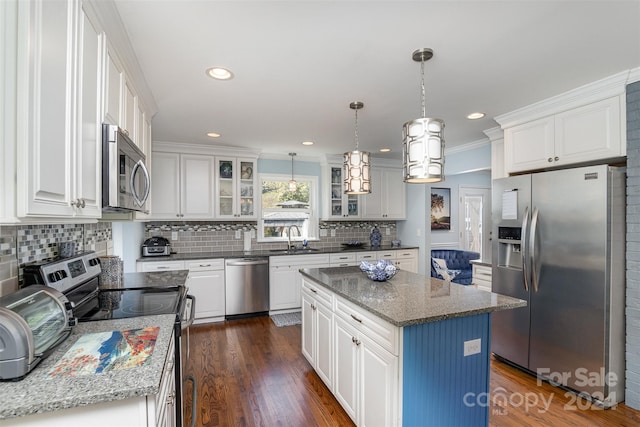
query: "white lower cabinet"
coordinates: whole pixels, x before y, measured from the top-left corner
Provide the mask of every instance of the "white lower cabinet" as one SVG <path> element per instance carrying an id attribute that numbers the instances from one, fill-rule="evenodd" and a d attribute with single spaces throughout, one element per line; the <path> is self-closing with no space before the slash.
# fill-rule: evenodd
<path id="1" fill-rule="evenodd" d="M 190 294 L 194 296 L 196 300 L 194 319 L 195 324 L 224 320 L 225 312 L 225 281 L 224 258 L 218 259 L 209 259 L 185 262 L 185 266 L 189 271 L 188 285 Z"/>
<path id="2" fill-rule="evenodd" d="M 269 258 L 269 273 L 270 303 L 269 307 L 271 312 L 281 310 L 299 310 L 301 306 L 301 297 L 302 277 L 298 270 L 302 268 L 319 268 L 329 266 L 329 255 L 310 255 L 304 254 L 302 255 L 274 256 Z"/>
<path id="3" fill-rule="evenodd" d="M 418 249 L 405 249 L 396 251 L 395 264 L 397 268 L 403 270 L 408 271 L 414 273 L 418 273 Z"/>
<path id="4" fill-rule="evenodd" d="M 318 374 L 327 385 L 343 408 L 357 426 L 396 426 L 400 424 L 400 343 L 401 329 L 359 308 L 312 281 L 303 278 L 302 352 Z M 331 300 L 331 305 L 327 304 L 327 299 Z"/>
<path id="5" fill-rule="evenodd" d="M 137 272 L 147 272 L 181 270 L 186 269 L 190 271 L 187 279 L 188 293 L 196 298 L 194 318 L 194 324 L 224 320 L 225 310 L 225 283 L 224 262 L 222 258 L 188 261 L 161 261 L 137 262 Z"/>
<path id="6" fill-rule="evenodd" d="M 472 263 L 472 284 L 476 286 L 479 289 L 485 290 L 491 292 L 492 288 L 492 269 L 491 265 L 485 265 L 474 263 Z"/>
<path id="7" fill-rule="evenodd" d="M 320 288 L 308 286 L 308 282 L 303 283 L 302 302 L 302 315 L 304 319 L 303 323 L 304 327 L 302 331 L 302 352 L 309 362 L 314 368 L 316 372 L 330 390 L 333 390 L 333 344 L 332 340 L 333 324 L 333 313 L 331 303 L 327 304 L 326 296 L 330 296 Z M 324 294 L 319 297 L 318 293 Z"/>

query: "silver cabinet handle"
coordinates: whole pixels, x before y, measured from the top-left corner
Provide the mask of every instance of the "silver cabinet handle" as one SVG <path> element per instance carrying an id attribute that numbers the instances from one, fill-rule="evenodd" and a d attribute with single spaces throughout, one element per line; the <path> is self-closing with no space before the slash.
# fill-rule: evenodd
<path id="1" fill-rule="evenodd" d="M 362 323 L 362 320 L 355 316 L 356 315 L 351 314 L 351 317 L 355 320 L 360 323 Z"/>

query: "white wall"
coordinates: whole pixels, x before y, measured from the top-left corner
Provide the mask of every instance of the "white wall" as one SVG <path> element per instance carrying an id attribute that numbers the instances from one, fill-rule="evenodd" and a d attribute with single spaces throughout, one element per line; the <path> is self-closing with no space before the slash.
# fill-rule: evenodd
<path id="1" fill-rule="evenodd" d="M 136 260 L 141 256 L 141 246 L 144 240 L 144 223 L 140 222 L 114 222 L 112 223 L 113 245 L 113 254 L 118 256 L 124 261 L 123 272 L 127 273 L 136 271 Z"/>
<path id="2" fill-rule="evenodd" d="M 426 203 L 426 196 L 428 187 L 423 184 L 406 184 L 407 215 L 407 219 L 403 221 L 397 221 L 397 237 L 401 240 L 403 245 L 417 246 L 421 255 L 419 258 L 418 271 L 421 274 L 425 274 L 426 256 L 429 245 L 429 231 L 428 224 L 430 219 L 429 214 L 429 210 L 425 209 Z"/>

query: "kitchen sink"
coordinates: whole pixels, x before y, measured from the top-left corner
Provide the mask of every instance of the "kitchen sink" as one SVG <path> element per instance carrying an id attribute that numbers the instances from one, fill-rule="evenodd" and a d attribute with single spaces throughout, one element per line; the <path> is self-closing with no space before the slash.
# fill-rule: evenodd
<path id="1" fill-rule="evenodd" d="M 320 249 L 314 248 L 302 248 L 298 249 L 275 249 L 269 250 L 270 253 L 279 254 L 298 254 L 316 252 L 320 251 Z"/>

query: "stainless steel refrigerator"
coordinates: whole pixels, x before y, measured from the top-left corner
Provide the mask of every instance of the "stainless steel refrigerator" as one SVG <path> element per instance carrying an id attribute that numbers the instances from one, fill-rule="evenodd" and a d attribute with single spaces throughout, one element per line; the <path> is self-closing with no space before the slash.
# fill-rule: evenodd
<path id="1" fill-rule="evenodd" d="M 493 292 L 527 300 L 527 307 L 493 313 L 492 318 L 492 352 L 501 358 L 561 385 L 587 394 L 607 407 L 624 400 L 625 276 L 625 176 L 623 168 L 600 165 L 530 174 L 494 180 L 492 188 L 493 259 L 492 280 Z"/>

